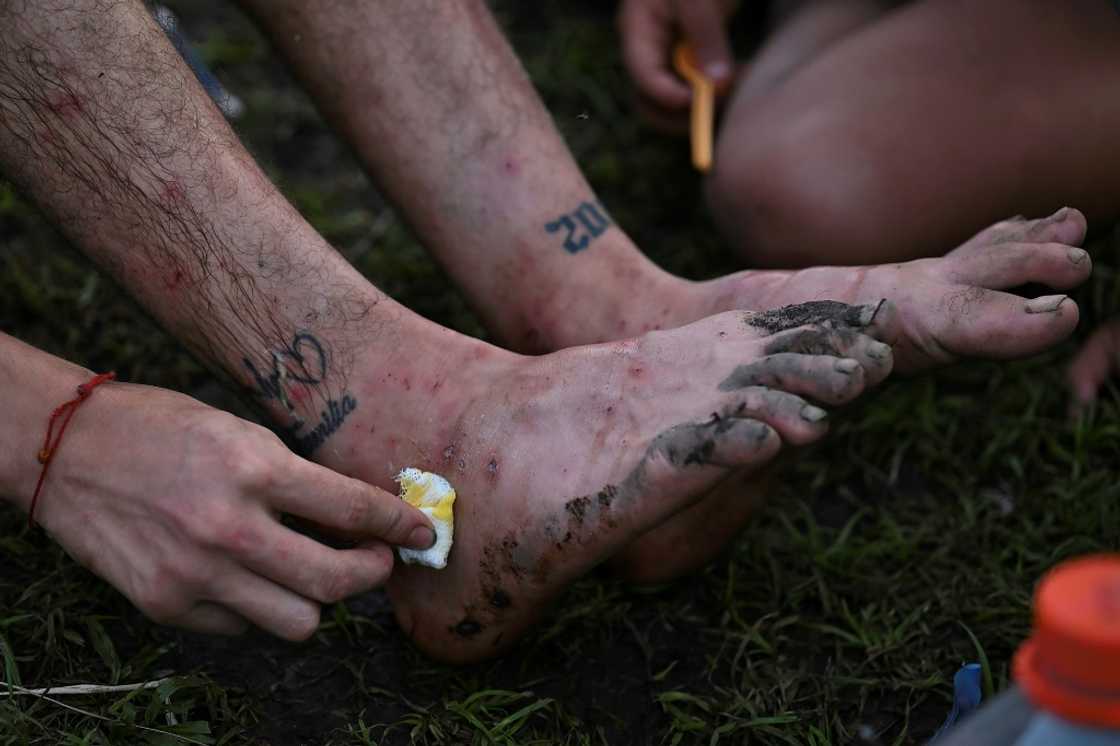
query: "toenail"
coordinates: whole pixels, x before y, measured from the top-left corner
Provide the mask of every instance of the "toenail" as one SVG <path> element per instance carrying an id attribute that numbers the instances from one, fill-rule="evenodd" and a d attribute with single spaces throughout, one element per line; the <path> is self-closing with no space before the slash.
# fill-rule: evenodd
<path id="1" fill-rule="evenodd" d="M 1054 214 L 1051 219 L 1055 222 L 1060 222 L 1064 220 L 1068 217 L 1069 213 L 1069 207 L 1063 207 Z"/>
<path id="2" fill-rule="evenodd" d="M 1046 296 L 1033 299 L 1027 302 L 1025 309 L 1028 314 L 1036 314 L 1056 312 L 1059 308 L 1068 298 L 1065 294 L 1058 296 Z"/>
<path id="3" fill-rule="evenodd" d="M 880 342 L 872 342 L 867 349 L 868 356 L 877 360 L 882 360 L 886 358 L 890 355 L 890 346 Z"/>
<path id="4" fill-rule="evenodd" d="M 835 370 L 845 374 L 852 374 L 859 366 L 859 362 L 854 359 L 840 359 L 835 362 Z"/>
<path id="5" fill-rule="evenodd" d="M 805 405 L 801 410 L 801 417 L 807 421 L 813 423 L 817 423 L 823 420 L 827 417 L 827 412 L 821 408 L 811 405 Z"/>
<path id="6" fill-rule="evenodd" d="M 1069 259 L 1074 265 L 1082 265 L 1089 256 L 1085 250 L 1078 248 L 1071 248 L 1066 252 Z"/>

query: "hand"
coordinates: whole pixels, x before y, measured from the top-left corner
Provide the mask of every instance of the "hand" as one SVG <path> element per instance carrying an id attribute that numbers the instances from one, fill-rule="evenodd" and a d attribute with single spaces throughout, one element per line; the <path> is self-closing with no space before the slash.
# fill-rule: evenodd
<path id="1" fill-rule="evenodd" d="M 1113 320 L 1095 329 L 1077 353 L 1067 372 L 1067 377 L 1074 397 L 1073 410 L 1079 410 L 1095 402 L 1101 388 L 1109 378 L 1120 371 L 1120 320 Z"/>
<path id="2" fill-rule="evenodd" d="M 620 9 L 619 20 L 625 64 L 643 96 L 664 110 L 675 111 L 687 108 L 691 100 L 690 87 L 672 70 L 671 57 L 673 46 L 682 37 L 693 45 L 699 65 L 718 86 L 730 82 L 734 72 L 734 59 L 725 24 L 737 4 L 731 0 L 624 0 Z"/>
<path id="3" fill-rule="evenodd" d="M 177 393 L 145 386 L 107 383 L 81 406 L 56 455 L 35 517 L 75 559 L 119 589 L 144 613 L 157 622 L 213 633 L 240 633 L 250 622 L 289 640 L 307 639 L 318 627 L 320 606 L 380 586 L 394 566 L 391 544 L 427 549 L 435 538 L 426 516 L 389 493 L 296 456 L 270 431 Z M 285 512 L 362 539 L 354 549 L 331 549 L 284 526 L 278 518 Z"/>

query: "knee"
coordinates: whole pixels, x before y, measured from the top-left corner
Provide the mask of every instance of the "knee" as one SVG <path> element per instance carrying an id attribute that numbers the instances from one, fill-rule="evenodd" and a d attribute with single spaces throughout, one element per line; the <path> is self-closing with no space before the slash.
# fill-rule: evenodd
<path id="1" fill-rule="evenodd" d="M 793 138 L 782 132 L 768 138 L 757 129 L 749 133 L 750 142 L 736 143 L 725 134 L 717 147 L 715 165 L 705 184 L 707 204 L 718 229 L 733 249 L 753 268 L 791 268 L 828 264 L 857 264 L 877 260 L 877 244 L 885 238 L 876 228 L 872 205 L 879 203 L 873 193 L 880 187 L 868 175 L 868 168 L 850 168 L 843 143 L 834 142 L 822 147 L 822 139 L 805 133 L 805 129 L 789 126 L 788 130 L 802 133 Z"/>

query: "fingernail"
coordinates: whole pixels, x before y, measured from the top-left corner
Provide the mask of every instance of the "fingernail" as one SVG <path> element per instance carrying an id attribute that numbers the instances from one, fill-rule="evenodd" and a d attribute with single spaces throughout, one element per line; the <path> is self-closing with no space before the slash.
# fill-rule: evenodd
<path id="1" fill-rule="evenodd" d="M 890 346 L 880 342 L 872 342 L 867 349 L 868 356 L 880 361 L 887 358 L 891 354 L 891 350 Z"/>
<path id="2" fill-rule="evenodd" d="M 703 68 L 706 75 L 716 81 L 724 80 L 730 73 L 730 66 L 723 62 L 708 62 Z"/>
<path id="3" fill-rule="evenodd" d="M 413 529 L 405 545 L 409 548 L 420 550 L 426 550 L 432 547 L 436 541 L 436 534 L 432 529 L 422 526 Z"/>
<path id="4" fill-rule="evenodd" d="M 807 421 L 812 423 L 816 423 L 824 420 L 827 416 L 827 412 L 821 408 L 811 405 L 805 405 L 801 410 L 801 417 Z"/>
<path id="5" fill-rule="evenodd" d="M 1069 213 L 1069 207 L 1063 207 L 1056 212 L 1050 219 L 1055 222 L 1060 222 L 1064 220 L 1068 217 Z"/>
<path id="6" fill-rule="evenodd" d="M 1036 314 L 1056 312 L 1064 301 L 1069 297 L 1065 295 L 1057 295 L 1053 296 L 1046 296 L 1033 299 L 1027 302 L 1025 308 L 1026 312 L 1030 314 Z"/>
<path id="7" fill-rule="evenodd" d="M 845 374 L 850 374 L 856 370 L 859 366 L 859 362 L 854 359 L 840 359 L 835 362 L 835 370 Z"/>
<path id="8" fill-rule="evenodd" d="M 1066 252 L 1069 259 L 1074 265 L 1082 265 L 1089 256 L 1085 250 L 1078 248 L 1071 248 Z"/>

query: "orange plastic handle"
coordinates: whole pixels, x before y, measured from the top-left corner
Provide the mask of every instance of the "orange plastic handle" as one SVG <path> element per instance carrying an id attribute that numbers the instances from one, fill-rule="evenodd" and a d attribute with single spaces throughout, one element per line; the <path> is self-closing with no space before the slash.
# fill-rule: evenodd
<path id="1" fill-rule="evenodd" d="M 690 121 L 692 160 L 694 167 L 705 173 L 711 169 L 713 158 L 714 120 L 716 86 L 714 82 L 697 67 L 694 51 L 688 43 L 682 41 L 675 46 L 673 54 L 673 65 L 678 74 L 689 83 L 692 89 L 692 99 Z"/>

